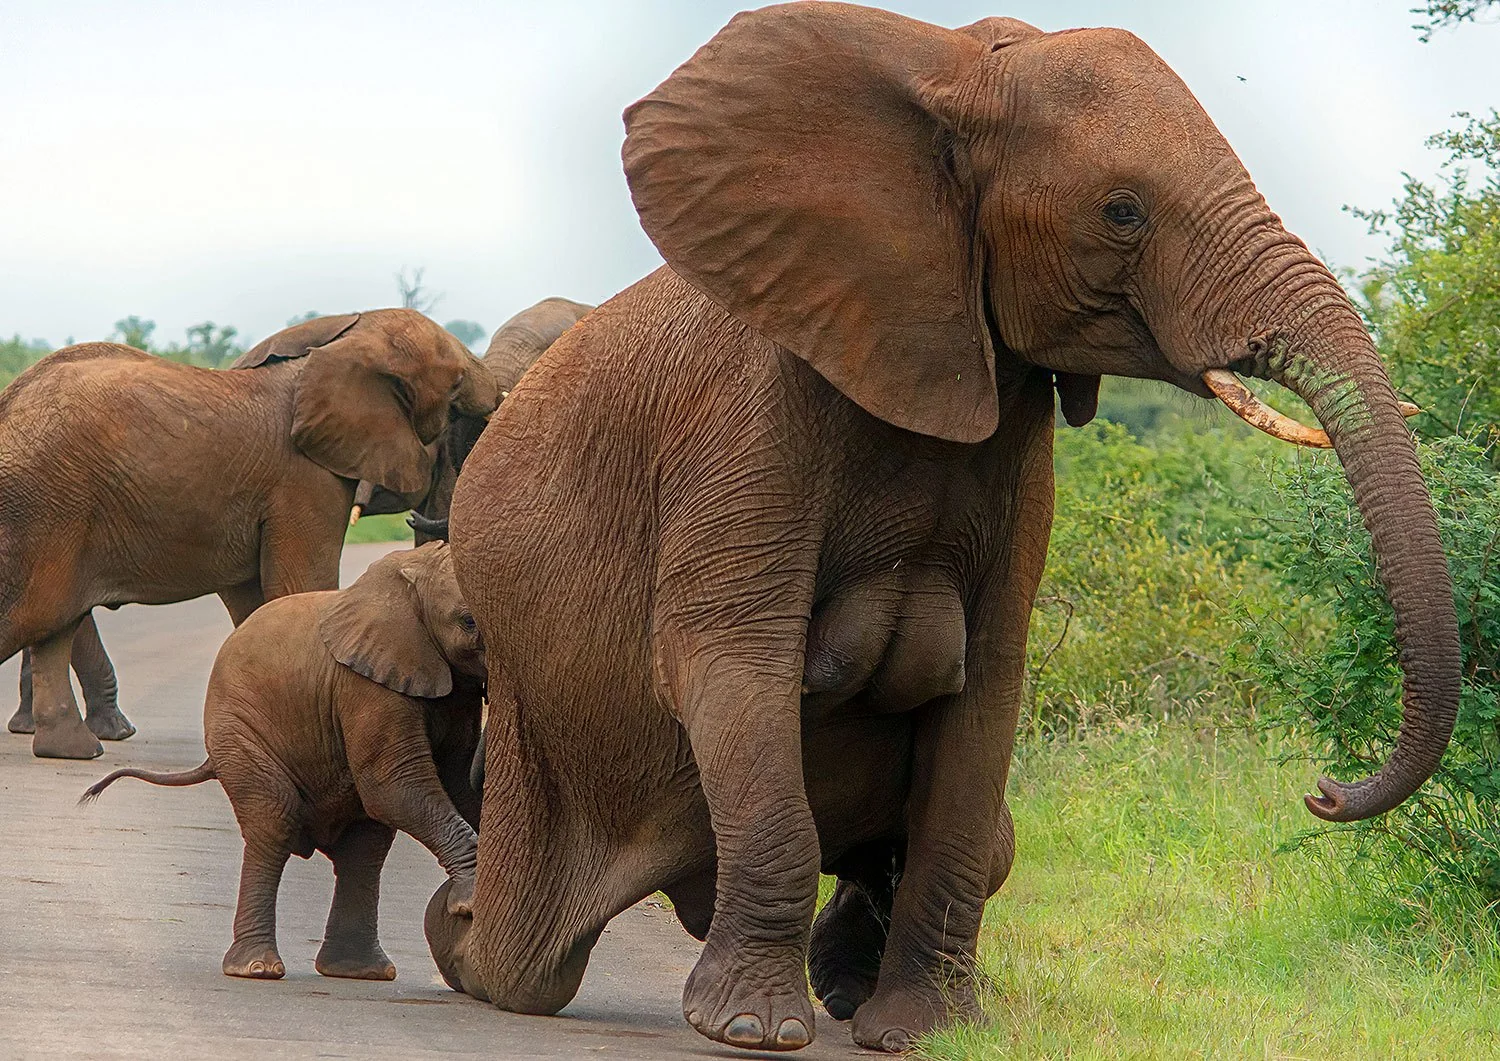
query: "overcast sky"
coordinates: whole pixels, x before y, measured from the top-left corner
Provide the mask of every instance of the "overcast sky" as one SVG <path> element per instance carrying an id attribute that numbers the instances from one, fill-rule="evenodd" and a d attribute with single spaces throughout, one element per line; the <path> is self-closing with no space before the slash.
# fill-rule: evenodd
<path id="1" fill-rule="evenodd" d="M 548 294 L 599 302 L 648 272 L 659 260 L 639 228 L 620 170 L 621 110 L 656 85 L 745 4 L 712 0 L 461 0 L 215 3 L 100 0 L 0 0 L 0 334 L 63 340 L 102 338 L 127 313 L 157 320 L 159 339 L 180 339 L 186 326 L 210 318 L 256 340 L 304 311 L 335 312 L 393 304 L 397 269 L 425 266 L 428 286 L 445 294 L 433 316 L 473 319 L 491 330 L 513 312 Z M 1421 143 L 1460 110 L 1483 111 L 1500 104 L 1500 25 L 1462 26 L 1419 44 L 1407 0 L 977 0 L 893 0 L 893 10 L 952 27 L 995 13 L 1021 17 L 1046 29 L 1108 24 L 1132 29 L 1162 54 L 1198 95 L 1288 225 L 1335 265 L 1358 266 L 1383 247 L 1342 205 L 1383 206 L 1400 190 L 1401 173 L 1431 174 L 1436 161 Z"/>

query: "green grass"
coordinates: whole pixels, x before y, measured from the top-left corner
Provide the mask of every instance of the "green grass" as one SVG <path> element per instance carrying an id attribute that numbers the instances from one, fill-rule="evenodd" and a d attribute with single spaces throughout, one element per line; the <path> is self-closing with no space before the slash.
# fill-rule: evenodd
<path id="1" fill-rule="evenodd" d="M 352 544 L 397 541 L 403 540 L 408 542 L 412 541 L 412 530 L 406 523 L 407 513 L 366 516 L 346 531 L 346 544 Z"/>
<path id="2" fill-rule="evenodd" d="M 1500 958 L 1493 911 L 1423 909 L 1415 889 L 1378 883 L 1376 872 L 1310 851 L 1277 853 L 1283 842 L 1316 824 L 1300 803 L 1314 776 L 1305 762 L 1282 764 L 1268 737 L 1178 726 L 1136 726 L 1068 742 L 1041 743 L 1020 749 L 1009 792 L 1019 841 L 1016 870 L 988 908 L 981 943 L 981 965 L 994 990 L 985 1001 L 989 1024 L 944 1031 L 924 1045 L 928 1058 L 1328 1057 L 1500 1057 Z"/>

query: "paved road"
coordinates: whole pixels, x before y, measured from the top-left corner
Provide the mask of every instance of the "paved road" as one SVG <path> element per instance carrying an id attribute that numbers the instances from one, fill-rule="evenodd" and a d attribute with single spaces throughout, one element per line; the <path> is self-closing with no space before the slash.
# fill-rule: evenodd
<path id="1" fill-rule="evenodd" d="M 700 949 L 668 912 L 643 903 L 615 920 L 597 947 L 579 997 L 557 1019 L 513 1016 L 446 989 L 428 955 L 422 931 L 422 910 L 442 875 L 433 857 L 404 835 L 398 837 L 383 878 L 382 940 L 399 971 L 393 984 L 320 978 L 312 968 L 331 894 L 333 873 L 325 858 L 292 859 L 280 893 L 279 942 L 289 972 L 281 982 L 253 982 L 223 977 L 218 966 L 230 939 L 241 844 L 228 802 L 216 783 L 185 790 L 156 789 L 131 780 L 116 784 L 92 807 L 78 808 L 75 799 L 94 780 L 122 764 L 159 769 L 188 768 L 202 761 L 201 700 L 212 658 L 231 626 L 216 598 L 170 606 L 101 612 L 98 621 L 121 678 L 122 706 L 140 732 L 89 763 L 35 760 L 28 739 L 0 732 L 0 1057 L 315 1057 L 668 1058 L 784 1056 L 748 1054 L 712 1044 L 689 1029 L 680 1014 L 680 989 Z M 818 1041 L 798 1058 L 877 1057 L 852 1048 L 846 1028 L 819 1012 Z M 345 584 L 389 546 L 353 546 L 345 554 Z M 14 710 L 17 661 L 0 666 L 0 718 Z"/>

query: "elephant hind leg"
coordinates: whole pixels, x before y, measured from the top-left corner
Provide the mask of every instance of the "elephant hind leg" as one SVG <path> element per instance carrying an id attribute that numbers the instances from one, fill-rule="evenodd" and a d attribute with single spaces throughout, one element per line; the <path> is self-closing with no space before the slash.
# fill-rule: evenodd
<path id="1" fill-rule="evenodd" d="M 378 908 L 381 871 L 395 835 L 395 829 L 365 818 L 348 826 L 329 852 L 336 876 L 335 888 L 322 946 L 315 961 L 315 969 L 324 976 L 375 980 L 393 980 L 397 970 L 378 942 Z"/>
<path id="2" fill-rule="evenodd" d="M 31 734 L 35 732 L 35 723 L 33 711 L 33 665 L 31 648 L 27 647 L 21 651 L 20 676 L 20 704 L 6 726 L 9 732 L 19 734 Z"/>
<path id="3" fill-rule="evenodd" d="M 102 740 L 118 741 L 127 739 L 136 733 L 136 729 L 118 708 L 118 683 L 113 665 L 102 643 L 92 612 L 84 617 L 74 638 L 71 651 L 71 663 L 83 692 L 86 707 L 85 722 L 89 729 Z"/>
<path id="4" fill-rule="evenodd" d="M 281 787 L 272 779 L 249 799 L 235 799 L 245 789 L 233 772 L 221 769 L 219 778 L 231 800 L 245 838 L 232 944 L 221 963 L 225 975 L 258 979 L 281 979 L 286 969 L 277 949 L 276 932 L 277 897 L 283 872 L 300 830 L 300 800 L 290 786 Z"/>
<path id="5" fill-rule="evenodd" d="M 856 1009 L 874 994 L 886 941 L 895 889 L 905 845 L 904 838 L 876 840 L 855 848 L 829 867 L 839 878 L 834 894 L 818 914 L 811 929 L 808 962 L 811 986 L 815 995 L 834 1019 L 844 1021 L 851 1019 Z"/>
<path id="6" fill-rule="evenodd" d="M 61 630 L 33 646 L 32 661 L 33 712 L 35 723 L 33 755 L 45 758 L 91 759 L 103 753 L 102 745 L 80 715 L 72 687 L 70 671 L 73 640 L 80 621 L 74 620 Z"/>

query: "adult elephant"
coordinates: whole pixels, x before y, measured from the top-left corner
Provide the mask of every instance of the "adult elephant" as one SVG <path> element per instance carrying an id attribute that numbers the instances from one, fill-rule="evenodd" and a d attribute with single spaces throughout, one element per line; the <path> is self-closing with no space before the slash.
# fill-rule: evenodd
<path id="1" fill-rule="evenodd" d="M 71 654 L 87 691 L 109 665 L 89 615 L 91 608 L 133 602 L 159 605 L 217 592 L 236 625 L 266 600 L 296 592 L 337 588 L 339 556 L 356 481 L 364 478 L 419 504 L 432 482 L 433 446 L 453 415 L 484 416 L 499 403 L 490 371 L 450 335 L 415 310 L 393 309 L 315 319 L 275 334 L 243 355 L 228 372 L 176 364 L 115 343 L 87 343 L 56 351 L 25 371 L 0 397 L 0 661 L 29 646 L 30 699 L 10 722 L 12 731 L 34 731 L 33 753 L 41 757 L 92 758 L 103 751 L 97 735 L 118 738 L 133 731 L 111 696 L 90 698 L 88 720 L 79 717 L 68 674 Z"/>
<path id="2" fill-rule="evenodd" d="M 1072 424 L 1093 415 L 1100 373 L 1163 379 L 1206 398 L 1219 388 L 1250 418 L 1289 435 L 1293 427 L 1237 389 L 1230 370 L 1273 380 L 1305 399 L 1336 448 L 1367 524 L 1394 613 L 1405 685 L 1404 725 L 1382 770 L 1354 784 L 1323 780 L 1308 808 L 1340 822 L 1381 814 L 1413 793 L 1436 767 L 1453 727 L 1460 676 L 1454 608 L 1435 521 L 1398 403 L 1363 324 L 1337 280 L 1271 212 L 1233 151 L 1176 74 L 1134 35 L 1108 28 L 1050 34 L 997 18 L 954 31 L 843 3 L 805 3 L 742 14 L 626 116 L 625 169 L 639 216 L 668 264 L 596 310 L 527 372 L 477 445 L 454 494 L 452 526 L 457 573 L 490 652 L 489 748 L 473 920 L 429 906 L 428 938 L 449 982 L 509 1010 L 554 1013 L 574 996 L 591 948 L 611 916 L 658 888 L 707 944 L 683 991 L 686 1019 L 707 1037 L 747 1048 L 796 1049 L 814 1035 L 804 959 L 818 993 L 862 1045 L 897 1050 L 973 1002 L 969 980 L 983 908 L 1010 868 L 1014 841 L 1004 797 L 1023 679 L 1027 625 L 1046 554 L 1052 510 L 1053 390 Z M 819 869 L 840 875 L 836 900 L 813 922 Z"/>
<path id="3" fill-rule="evenodd" d="M 558 297 L 549 297 L 514 315 L 494 333 L 482 359 L 489 370 L 502 400 L 543 352 L 566 331 L 596 307 Z M 454 485 L 460 469 L 486 425 L 487 417 L 455 414 L 449 428 L 439 443 L 430 488 L 415 509 L 412 520 L 417 544 L 447 537 L 447 522 Z M 365 514 L 375 515 L 405 511 L 411 507 L 404 498 L 369 482 L 359 483 L 351 523 Z"/>

